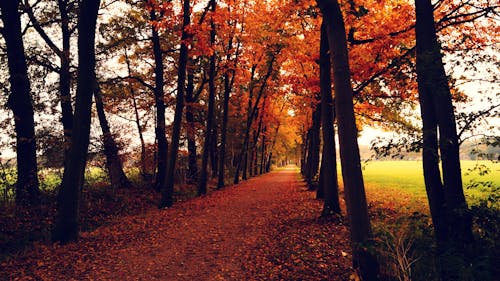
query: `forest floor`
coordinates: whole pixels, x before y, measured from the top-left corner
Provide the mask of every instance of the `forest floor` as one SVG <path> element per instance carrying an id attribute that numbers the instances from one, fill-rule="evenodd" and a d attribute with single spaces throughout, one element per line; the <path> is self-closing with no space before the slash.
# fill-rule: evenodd
<path id="1" fill-rule="evenodd" d="M 117 218 L 113 221 L 90 232 L 83 232 L 79 242 L 66 245 L 49 245 L 40 243 L 25 252 L 9 258 L 0 264 L 0 280 L 312 280 L 348 280 L 352 272 L 347 228 L 341 221 L 319 218 L 322 202 L 314 199 L 315 194 L 307 190 L 296 169 L 286 169 L 250 179 L 237 185 L 231 186 L 203 197 L 175 204 L 172 208 L 163 210 L 151 210 L 143 214 Z"/>

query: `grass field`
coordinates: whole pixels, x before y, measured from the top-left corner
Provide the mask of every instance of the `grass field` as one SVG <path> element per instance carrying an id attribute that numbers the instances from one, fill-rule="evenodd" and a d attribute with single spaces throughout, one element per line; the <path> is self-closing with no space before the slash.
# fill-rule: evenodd
<path id="1" fill-rule="evenodd" d="M 421 199 L 426 197 L 421 161 L 372 161 L 363 164 L 363 174 L 369 198 L 371 193 L 382 193 L 392 195 L 396 199 L 400 199 L 397 197 L 408 197 L 412 201 Z M 469 202 L 488 195 L 488 189 L 484 188 L 466 188 L 471 185 L 471 181 L 491 182 L 493 186 L 500 186 L 500 163 L 494 163 L 490 161 L 461 161 L 464 189 Z M 480 176 L 479 170 L 469 171 L 478 165 L 483 165 L 489 169 L 489 173 Z"/>

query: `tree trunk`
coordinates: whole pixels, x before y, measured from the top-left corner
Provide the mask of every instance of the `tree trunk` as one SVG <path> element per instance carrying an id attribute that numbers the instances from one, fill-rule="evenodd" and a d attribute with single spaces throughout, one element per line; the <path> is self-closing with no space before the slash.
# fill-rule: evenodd
<path id="1" fill-rule="evenodd" d="M 305 134 L 304 134 L 303 138 L 303 142 L 301 145 L 301 158 L 300 163 L 301 163 L 300 167 L 301 173 L 305 178 L 306 171 L 308 150 L 310 139 L 311 131 L 309 128 Z"/>
<path id="2" fill-rule="evenodd" d="M 325 174 L 324 169 L 325 163 L 325 157 L 323 156 L 321 160 L 320 172 L 319 177 L 318 186 L 316 192 L 316 199 L 324 199 L 324 180 Z M 337 182 L 338 184 L 338 179 Z"/>
<path id="3" fill-rule="evenodd" d="M 198 188 L 198 196 L 206 194 L 207 190 L 207 186 L 208 174 L 207 170 L 209 153 L 213 140 L 214 142 L 213 136 L 214 118 L 215 96 L 215 86 L 216 56 L 215 52 L 210 56 L 209 71 L 209 95 L 208 99 L 207 120 L 202 156 L 202 163 L 199 183 Z M 215 43 L 215 38 L 216 34 L 215 25 L 211 17 L 210 44 L 212 47 Z M 215 0 L 211 0 L 210 4 L 212 13 L 214 13 L 216 8 L 216 4 Z"/>
<path id="4" fill-rule="evenodd" d="M 186 70 L 188 58 L 188 49 L 187 42 L 190 36 L 186 28 L 190 25 L 190 5 L 189 0 L 183 0 L 183 21 L 181 38 L 179 59 L 178 68 L 177 91 L 176 104 L 173 123 L 170 156 L 167 167 L 167 172 L 165 178 L 164 184 L 161 189 L 162 193 L 162 198 L 158 208 L 171 207 L 173 204 L 174 171 L 175 170 L 178 152 L 183 109 L 184 105 L 184 97 L 186 74 Z"/>
<path id="5" fill-rule="evenodd" d="M 69 18 L 67 8 L 67 0 L 58 0 L 58 4 L 61 18 L 62 50 L 61 58 L 60 56 L 61 65 L 59 81 L 59 87 L 61 103 L 62 117 L 62 121 L 64 132 L 64 146 L 67 154 L 70 145 L 73 126 L 73 113 L 71 97 L 71 83 L 70 60 L 70 41 L 71 33 L 69 27 Z"/>
<path id="6" fill-rule="evenodd" d="M 102 96 L 101 92 L 97 89 L 94 94 L 95 101 L 96 105 L 96 109 L 99 121 L 103 136 L 104 148 L 104 152 L 106 159 L 106 165 L 112 188 L 127 188 L 131 187 L 131 184 L 123 170 L 123 164 L 118 154 L 118 148 L 112 134 L 110 130 L 109 124 L 106 118 Z"/>
<path id="7" fill-rule="evenodd" d="M 188 75 L 188 82 L 186 90 L 186 127 L 186 131 L 188 147 L 188 171 L 187 178 L 189 183 L 197 183 L 198 181 L 197 151 L 196 153 L 197 148 L 195 136 L 196 136 L 196 132 L 195 125 L 193 103 L 195 102 L 194 93 L 194 76 L 193 72 L 192 67 L 187 67 Z"/>
<path id="8" fill-rule="evenodd" d="M 5 40 L 9 68 L 11 91 L 7 104 L 12 111 L 14 116 L 16 139 L 17 167 L 16 198 L 16 204 L 23 205 L 35 205 L 39 203 L 39 199 L 40 193 L 37 172 L 36 149 L 36 140 L 34 126 L 34 114 L 30 90 L 30 82 L 28 76 L 24 46 L 22 37 L 20 16 L 18 11 L 19 5 L 19 0 L 13 0 L 0 2 L 1 15 L 3 26 L 2 34 Z"/>
<path id="9" fill-rule="evenodd" d="M 221 140 L 219 160 L 219 170 L 217 188 L 222 188 L 225 184 L 224 180 L 226 151 L 227 128 L 229 108 L 229 101 L 232 83 L 231 82 L 235 80 L 230 81 L 229 74 L 225 72 L 224 79 L 224 86 L 223 109 L 223 114 L 221 134 Z M 234 77 L 234 72 L 233 75 Z"/>
<path id="10" fill-rule="evenodd" d="M 148 177 L 150 176 L 147 171 L 146 162 L 146 147 L 144 139 L 142 125 L 141 127 L 137 103 L 135 95 L 136 95 L 133 85 L 129 82 L 128 84 L 132 100 L 133 109 L 134 111 L 135 121 L 141 145 L 141 158 L 140 172 L 143 180 L 149 180 Z M 132 74 L 129 58 L 127 53 L 127 49 L 125 47 L 124 51 L 127 68 L 128 74 L 130 77 Z"/>
<path id="11" fill-rule="evenodd" d="M 261 176 L 264 172 L 265 159 L 266 147 L 266 135 L 263 135 L 261 143 L 261 153 L 260 162 L 259 173 Z M 264 130 L 265 132 L 265 129 Z"/>
<path id="12" fill-rule="evenodd" d="M 351 240 L 353 253 L 353 266 L 360 269 L 363 280 L 378 280 L 378 264 L 375 258 L 366 250 L 366 244 L 371 238 L 371 228 L 368 213 L 360 160 L 359 149 L 357 141 L 357 131 L 354 113 L 353 94 L 350 77 L 345 27 L 341 10 L 337 0 L 318 0 L 318 4 L 321 10 L 327 26 L 328 41 L 330 49 L 330 54 L 333 67 L 334 87 L 337 116 L 342 171 L 346 201 L 350 225 Z"/>
<path id="13" fill-rule="evenodd" d="M 253 106 L 249 106 L 249 115 L 247 121 L 245 135 L 241 151 L 238 158 L 237 163 L 234 179 L 234 184 L 237 184 L 239 181 L 239 177 L 242 164 L 244 164 L 244 168 L 243 170 L 246 174 L 246 166 L 249 141 L 251 126 L 258 107 L 259 102 L 263 94 L 267 84 L 267 80 L 268 80 L 272 73 L 274 61 L 275 61 L 277 54 L 271 54 L 271 58 L 268 62 L 268 68 L 266 74 L 263 78 L 263 81 L 260 87 L 259 92 L 257 96 L 255 104 Z M 252 91 L 253 85 L 251 81 L 250 90 L 250 94 Z M 252 68 L 252 72 L 251 79 L 253 79 L 254 68 Z M 243 179 L 247 179 L 245 173 Z"/>
<path id="14" fill-rule="evenodd" d="M 218 173 L 218 131 L 217 124 L 219 121 L 218 122 L 215 118 L 214 121 L 214 125 L 212 129 L 212 138 L 209 157 L 210 157 L 210 163 L 212 175 L 211 177 L 213 178 L 217 177 Z"/>
<path id="15" fill-rule="evenodd" d="M 440 260 L 445 263 L 441 267 L 443 280 L 454 280 L 460 276 L 460 268 L 468 262 L 461 260 L 465 264 L 459 265 L 458 258 L 467 259 L 466 249 L 473 241 L 471 215 L 466 203 L 462 184 L 459 153 L 459 144 L 452 101 L 449 87 L 441 56 L 441 49 L 437 39 L 432 4 L 430 0 L 416 0 L 416 42 L 417 76 L 419 96 L 424 133 L 423 162 L 425 183 L 438 246 L 440 255 L 445 252 L 449 255 L 453 255 L 453 262 Z M 439 155 L 442 162 L 442 181 L 439 169 Z M 438 135 L 439 137 L 439 154 L 438 151 Z"/>
<path id="16" fill-rule="evenodd" d="M 313 187 L 311 185 L 313 178 L 317 175 L 319 166 L 320 139 L 321 115 L 321 104 L 319 101 L 315 109 L 312 114 L 312 125 L 310 129 L 310 137 L 307 151 L 308 151 L 306 163 L 305 178 L 306 181 L 309 185 L 309 190 Z"/>
<path id="17" fill-rule="evenodd" d="M 29 2 L 25 0 L 24 4 L 26 13 L 33 27 L 53 52 L 59 57 L 61 66 L 58 71 L 59 77 L 59 91 L 62 117 L 61 119 L 63 127 L 64 141 L 64 157 L 67 158 L 67 154 L 70 144 L 73 121 L 73 113 L 71 97 L 71 84 L 70 61 L 70 38 L 72 33 L 69 27 L 70 17 L 69 19 L 67 4 L 67 0 L 58 0 L 58 7 L 61 19 L 60 22 L 61 29 L 62 49 L 59 48 L 48 35 L 36 18 L 33 12 Z"/>
<path id="18" fill-rule="evenodd" d="M 71 143 L 68 154 L 69 158 L 66 162 L 62 181 L 58 196 L 56 221 L 52 239 L 59 242 L 64 243 L 77 240 L 79 227 L 78 214 L 80 193 L 84 182 L 84 173 L 88 149 L 91 118 L 92 95 L 96 89 L 95 70 L 95 29 L 100 0 L 83 0 L 80 5 L 78 20 L 78 73 L 75 112 L 73 123 L 73 133 Z"/>
<path id="19" fill-rule="evenodd" d="M 160 40 L 157 28 L 152 24 L 152 34 L 153 52 L 155 64 L 155 86 L 154 90 L 156 110 L 156 136 L 158 149 L 157 152 L 157 170 L 155 183 L 154 187 L 158 192 L 164 184 L 167 168 L 168 142 L 166 136 L 165 111 L 164 96 L 164 70 L 162 53 Z M 155 9 L 153 7 L 150 12 L 150 18 L 152 22 L 156 21 L 157 17 Z"/>
<path id="20" fill-rule="evenodd" d="M 323 142 L 322 155 L 322 170 L 321 187 L 324 197 L 324 203 L 322 216 L 329 216 L 341 213 L 338 194 L 338 180 L 336 166 L 335 135 L 333 124 L 334 117 L 333 108 L 333 103 L 331 89 L 331 66 L 329 52 L 328 36 L 326 32 L 326 23 L 324 20 L 321 26 L 320 57 L 320 85 L 321 97 L 320 110 L 316 110 L 322 113 L 321 119 L 322 125 Z"/>

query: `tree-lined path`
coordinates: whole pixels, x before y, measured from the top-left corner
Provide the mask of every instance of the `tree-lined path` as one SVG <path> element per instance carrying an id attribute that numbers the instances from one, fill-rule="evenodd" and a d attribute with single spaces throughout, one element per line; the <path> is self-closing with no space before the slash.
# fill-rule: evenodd
<path id="1" fill-rule="evenodd" d="M 146 214 L 121 218 L 92 232 L 83 233 L 79 242 L 61 246 L 38 245 L 22 259 L 4 262 L 1 267 L 6 280 L 30 280 L 26 278 L 49 280 L 263 280 L 346 280 L 351 273 L 349 252 L 348 229 L 341 223 L 320 219 L 322 202 L 314 199 L 314 193 L 308 192 L 296 169 L 289 168 L 261 176 L 196 199 L 176 204 L 173 208 L 162 210 L 152 210 Z"/>

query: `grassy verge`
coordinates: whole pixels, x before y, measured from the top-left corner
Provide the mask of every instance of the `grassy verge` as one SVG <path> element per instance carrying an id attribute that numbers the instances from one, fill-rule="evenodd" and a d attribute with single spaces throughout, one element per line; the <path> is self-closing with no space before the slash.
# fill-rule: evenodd
<path id="1" fill-rule="evenodd" d="M 374 248 L 381 260 L 382 270 L 387 280 L 438 280 L 438 271 L 433 253 L 435 249 L 432 227 L 422 173 L 421 162 L 415 161 L 381 161 L 365 163 L 363 172 L 365 181 L 367 195 L 376 239 Z M 475 252 L 467 267 L 462 268 L 462 280 L 494 280 L 498 273 L 494 265 L 498 261 L 500 234 L 500 207 L 498 203 L 500 180 L 500 164 L 484 161 L 463 161 L 462 165 L 463 179 L 467 201 L 474 217 L 474 232 L 476 240 Z"/>

